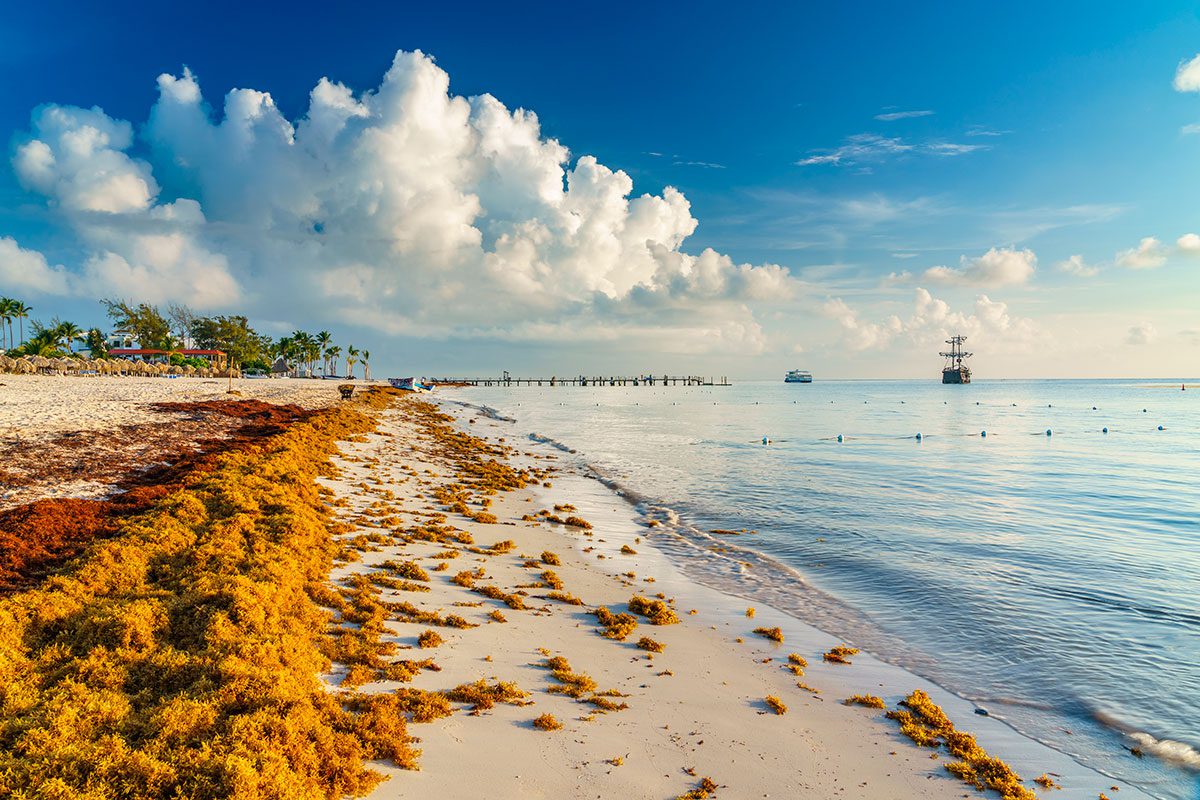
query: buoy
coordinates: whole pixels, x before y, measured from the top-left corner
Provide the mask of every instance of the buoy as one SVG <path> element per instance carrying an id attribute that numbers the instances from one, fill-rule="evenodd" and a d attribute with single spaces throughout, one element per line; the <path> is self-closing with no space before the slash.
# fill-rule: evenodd
<path id="1" fill-rule="evenodd" d="M 1107 434 L 1109 431 L 1110 430 L 1106 427 L 1103 427 L 1101 432 Z"/>
<path id="2" fill-rule="evenodd" d="M 1147 409 L 1144 408 L 1143 411 L 1143 413 L 1147 413 Z"/>
<path id="3" fill-rule="evenodd" d="M 762 445 L 766 445 L 770 443 L 770 441 L 768 437 L 764 436 L 762 439 Z"/>
<path id="4" fill-rule="evenodd" d="M 916 441 L 921 441 L 922 439 L 922 434 L 918 432 L 915 436 Z"/>
<path id="5" fill-rule="evenodd" d="M 1162 431 L 1164 430 L 1164 426 L 1160 425 L 1159 425 L 1157 429 L 1158 431 Z"/>
<path id="6" fill-rule="evenodd" d="M 843 436 L 842 434 L 838 434 L 837 439 L 838 442 L 843 442 Z"/>
<path id="7" fill-rule="evenodd" d="M 1052 433 L 1051 429 L 1046 429 L 1045 434 L 1048 437 L 1052 435 Z"/>
<path id="8" fill-rule="evenodd" d="M 1052 404 L 1048 404 L 1047 406 L 1048 408 L 1052 408 Z"/>
<path id="9" fill-rule="evenodd" d="M 982 436 L 980 437 L 986 437 L 987 435 L 987 434 L 986 430 L 982 430 L 980 435 Z"/>
<path id="10" fill-rule="evenodd" d="M 1098 407 L 1094 406 L 1093 405 L 1092 410 L 1097 410 L 1097 408 Z"/>

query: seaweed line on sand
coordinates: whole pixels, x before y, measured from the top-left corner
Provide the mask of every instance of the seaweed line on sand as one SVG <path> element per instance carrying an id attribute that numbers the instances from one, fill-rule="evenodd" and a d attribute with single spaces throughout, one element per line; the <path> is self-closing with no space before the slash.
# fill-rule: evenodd
<path id="1" fill-rule="evenodd" d="M 374 429 L 374 412 L 392 403 L 392 392 L 371 390 L 357 401 L 318 413 L 255 446 L 221 455 L 212 469 L 167 494 L 143 512 L 122 520 L 110 538 L 95 541 L 67 568 L 32 589 L 0 598 L 0 795 L 145 800 L 161 798 L 337 797 L 365 794 L 383 778 L 363 764 L 379 758 L 414 769 L 418 755 L 406 730 L 401 696 L 330 694 L 317 676 L 330 665 L 322 650 L 329 613 L 311 599 L 328 575 L 337 549 L 315 479 L 329 473 L 337 442 Z"/>

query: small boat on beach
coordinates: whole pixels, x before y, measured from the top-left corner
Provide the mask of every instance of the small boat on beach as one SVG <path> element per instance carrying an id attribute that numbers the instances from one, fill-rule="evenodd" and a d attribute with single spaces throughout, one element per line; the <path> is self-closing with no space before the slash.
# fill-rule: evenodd
<path id="1" fill-rule="evenodd" d="M 391 386 L 398 389 L 417 392 L 430 391 L 434 388 L 432 384 L 427 384 L 412 377 L 405 378 L 389 378 L 388 381 Z"/>
<path id="2" fill-rule="evenodd" d="M 813 383 L 813 378 L 810 372 L 805 370 L 793 369 L 788 372 L 785 377 L 785 383 Z"/>

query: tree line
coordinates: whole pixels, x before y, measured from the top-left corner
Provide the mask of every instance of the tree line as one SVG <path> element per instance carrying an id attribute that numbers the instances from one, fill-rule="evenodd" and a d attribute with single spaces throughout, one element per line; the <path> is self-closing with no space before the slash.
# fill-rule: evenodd
<path id="1" fill-rule="evenodd" d="M 303 367 L 312 374 L 330 375 L 337 373 L 340 360 L 345 358 L 347 376 L 353 377 L 356 364 L 363 364 L 365 378 L 370 379 L 370 352 L 349 345 L 343 350 L 326 330 L 314 334 L 299 330 L 278 339 L 258 333 L 250 324 L 247 317 L 239 315 L 201 316 L 182 304 L 169 304 L 164 312 L 156 305 L 120 299 L 105 299 L 100 302 L 112 324 L 112 334 L 127 338 L 140 348 L 169 351 L 172 363 L 208 366 L 206 359 L 185 358 L 179 350 L 220 350 L 243 371 L 269 371 L 280 357 L 289 369 L 298 371 Z M 85 330 L 73 323 L 55 317 L 48 323 L 29 319 L 33 307 L 17 299 L 0 296 L 0 351 L 12 356 L 79 357 L 75 350 L 76 343 L 82 344 L 94 359 L 109 359 L 107 336 L 96 326 Z M 25 320 L 29 320 L 30 337 L 25 336 Z"/>

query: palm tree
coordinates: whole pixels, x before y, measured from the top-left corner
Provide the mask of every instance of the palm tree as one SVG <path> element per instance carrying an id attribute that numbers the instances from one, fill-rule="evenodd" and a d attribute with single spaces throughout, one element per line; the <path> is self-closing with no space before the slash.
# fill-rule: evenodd
<path id="1" fill-rule="evenodd" d="M 328 365 L 332 364 L 332 368 L 336 371 L 336 364 L 341 353 L 341 347 L 334 345 L 325 349 L 324 354 L 327 366 Z"/>
<path id="2" fill-rule="evenodd" d="M 325 350 L 329 347 L 332 341 L 332 335 L 327 331 L 319 331 L 314 338 L 320 352 L 318 357 L 323 354 Z M 325 357 L 322 369 L 322 375 L 328 374 L 328 358 Z"/>
<path id="3" fill-rule="evenodd" d="M 314 371 L 316 362 L 320 358 L 321 348 L 314 338 L 307 345 L 305 354 L 308 361 L 310 374 Z"/>
<path id="4" fill-rule="evenodd" d="M 353 378 L 354 365 L 358 362 L 359 351 L 352 345 L 348 345 L 347 350 L 348 378 Z"/>
<path id="5" fill-rule="evenodd" d="M 20 335 L 20 340 L 22 344 L 24 343 L 23 324 L 23 320 L 28 318 L 33 308 L 21 301 L 14 301 L 13 316 L 18 320 Z M 11 332 L 11 321 L 10 323 L 10 334 Z"/>
<path id="6" fill-rule="evenodd" d="M 310 334 L 304 331 L 298 330 L 293 332 L 291 338 L 295 346 L 295 355 L 298 362 L 308 362 L 311 371 L 311 364 L 309 360 L 313 340 Z"/>
<path id="7" fill-rule="evenodd" d="M 369 364 L 370 352 L 366 350 L 361 351 L 362 360 L 364 367 L 364 377 L 368 382 L 370 379 L 370 371 Z"/>
<path id="8" fill-rule="evenodd" d="M 64 343 L 69 353 L 73 353 L 73 341 L 85 334 L 84 330 L 80 328 L 72 322 L 58 322 L 52 331 L 59 341 Z"/>
<path id="9" fill-rule="evenodd" d="M 57 357 L 62 354 L 59 345 L 60 341 L 54 329 L 39 326 L 35 324 L 36 331 L 22 347 L 24 354 L 32 356 Z"/>
<path id="10" fill-rule="evenodd" d="M 15 314 L 15 308 L 18 301 L 7 297 L 0 297 L 0 349 L 7 349 L 12 346 L 8 339 L 11 338 L 5 330 L 6 322 L 8 326 L 8 331 L 11 331 L 11 322 Z"/>

